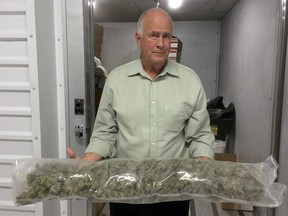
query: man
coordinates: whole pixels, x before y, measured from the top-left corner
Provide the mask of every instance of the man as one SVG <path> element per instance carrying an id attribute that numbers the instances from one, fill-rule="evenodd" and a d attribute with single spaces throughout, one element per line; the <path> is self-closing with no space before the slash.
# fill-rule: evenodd
<path id="1" fill-rule="evenodd" d="M 138 31 L 135 35 L 137 44 L 141 51 L 141 58 L 117 68 L 112 71 L 107 78 L 98 110 L 93 133 L 89 144 L 82 159 L 93 161 L 98 161 L 104 158 L 153 158 L 158 159 L 182 157 L 187 158 L 191 157 L 201 160 L 208 160 L 214 158 L 214 152 L 212 145 L 214 138 L 209 125 L 209 116 L 206 109 L 206 97 L 201 82 L 195 72 L 186 67 L 168 59 L 172 35 L 173 25 L 172 19 L 164 10 L 157 8 L 146 10 L 140 17 L 138 23 Z M 174 202 L 138 205 L 110 203 L 111 216 L 149 216 L 153 215 L 162 216 L 188 216 L 189 201 Z M 69 157 L 75 157 L 74 153 L 68 148 Z"/>

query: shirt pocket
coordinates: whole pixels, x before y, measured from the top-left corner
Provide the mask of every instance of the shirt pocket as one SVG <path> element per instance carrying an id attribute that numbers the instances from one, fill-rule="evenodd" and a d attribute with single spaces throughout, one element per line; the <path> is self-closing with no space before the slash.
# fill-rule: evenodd
<path id="1" fill-rule="evenodd" d="M 167 104 L 164 107 L 164 129 L 165 127 L 167 131 L 169 131 L 177 133 L 181 132 L 187 123 L 187 121 L 190 117 L 192 108 L 191 107 L 187 105 Z"/>

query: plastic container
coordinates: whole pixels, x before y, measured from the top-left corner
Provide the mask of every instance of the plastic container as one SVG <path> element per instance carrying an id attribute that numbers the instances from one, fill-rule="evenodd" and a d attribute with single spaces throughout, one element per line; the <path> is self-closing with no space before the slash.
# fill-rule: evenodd
<path id="1" fill-rule="evenodd" d="M 215 153 L 225 153 L 226 149 L 226 141 L 219 140 L 215 140 L 213 143 L 213 146 Z"/>

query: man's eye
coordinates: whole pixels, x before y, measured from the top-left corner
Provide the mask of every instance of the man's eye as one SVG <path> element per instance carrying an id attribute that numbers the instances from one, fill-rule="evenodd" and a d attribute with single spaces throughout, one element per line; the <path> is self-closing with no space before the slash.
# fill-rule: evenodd
<path id="1" fill-rule="evenodd" d="M 164 36 L 163 34 L 163 39 L 168 40 L 170 40 L 172 36 L 169 34 L 165 34 Z"/>
<path id="2" fill-rule="evenodd" d="M 157 35 L 155 34 L 151 34 L 149 37 L 150 39 L 155 40 L 157 39 Z"/>

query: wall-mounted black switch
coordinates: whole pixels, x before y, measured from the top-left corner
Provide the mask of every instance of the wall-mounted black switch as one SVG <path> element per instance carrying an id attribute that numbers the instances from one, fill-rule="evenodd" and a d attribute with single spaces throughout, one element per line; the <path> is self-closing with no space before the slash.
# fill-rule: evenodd
<path id="1" fill-rule="evenodd" d="M 74 102 L 74 111 L 75 115 L 84 115 L 84 99 L 75 99 Z"/>

